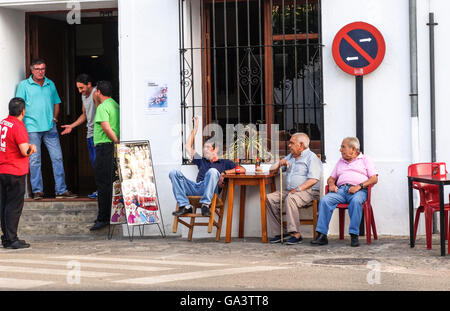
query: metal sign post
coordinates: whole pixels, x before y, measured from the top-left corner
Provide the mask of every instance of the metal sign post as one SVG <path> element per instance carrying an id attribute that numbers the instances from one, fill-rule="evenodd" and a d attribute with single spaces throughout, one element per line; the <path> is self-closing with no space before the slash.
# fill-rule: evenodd
<path id="1" fill-rule="evenodd" d="M 379 30 L 370 24 L 363 22 L 354 22 L 343 27 L 336 35 L 333 41 L 332 50 L 333 57 L 337 65 L 346 73 L 356 76 L 355 80 L 356 114 L 356 136 L 360 142 L 360 151 L 364 153 L 364 132 L 363 93 L 363 76 L 375 70 L 381 63 L 385 54 L 385 41 Z M 363 217 L 360 228 L 361 235 L 364 235 L 364 219 Z"/>
<path id="2" fill-rule="evenodd" d="M 364 153 L 364 128 L 363 115 L 364 117 L 363 110 L 363 76 L 356 76 L 355 78 L 355 82 L 356 88 L 355 86 L 356 94 L 356 137 L 359 139 L 360 143 L 360 151 Z"/>

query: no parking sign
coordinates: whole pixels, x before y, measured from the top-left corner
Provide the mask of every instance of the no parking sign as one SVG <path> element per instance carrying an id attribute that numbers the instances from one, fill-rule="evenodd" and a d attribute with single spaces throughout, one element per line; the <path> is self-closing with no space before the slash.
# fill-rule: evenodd
<path id="1" fill-rule="evenodd" d="M 357 76 L 361 76 L 369 73 L 373 71 L 379 66 L 383 59 L 385 54 L 385 41 L 379 30 L 370 24 L 363 22 L 353 22 L 343 27 L 336 35 L 333 42 L 332 49 L 333 58 L 338 66 L 346 73 Z"/>
<path id="2" fill-rule="evenodd" d="M 333 57 L 337 65 L 345 72 L 355 76 L 356 118 L 356 135 L 360 142 L 360 151 L 364 152 L 364 141 L 363 88 L 363 76 L 375 70 L 381 63 L 385 54 L 385 41 L 379 30 L 367 23 L 363 22 L 353 22 L 343 27 L 336 35 L 333 41 L 332 50 Z M 364 235 L 364 217 L 360 226 L 360 233 Z"/>

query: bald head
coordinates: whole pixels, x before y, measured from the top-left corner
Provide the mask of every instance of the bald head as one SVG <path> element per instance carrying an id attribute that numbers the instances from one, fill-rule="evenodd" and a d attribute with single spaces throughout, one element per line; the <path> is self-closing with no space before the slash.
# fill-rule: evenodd
<path id="1" fill-rule="evenodd" d="M 310 139 L 309 138 L 307 134 L 303 133 L 299 132 L 301 133 L 296 133 L 292 135 L 292 139 L 293 138 L 299 143 L 303 143 L 303 144 L 305 148 L 309 148 Z"/>

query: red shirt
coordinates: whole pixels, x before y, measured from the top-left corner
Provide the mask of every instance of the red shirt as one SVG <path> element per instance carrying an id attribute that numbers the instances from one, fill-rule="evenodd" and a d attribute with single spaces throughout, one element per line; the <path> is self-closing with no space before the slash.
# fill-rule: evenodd
<path id="1" fill-rule="evenodd" d="M 19 147 L 20 144 L 27 143 L 29 142 L 28 133 L 23 122 L 12 116 L 9 116 L 0 122 L 0 174 L 7 174 L 19 176 L 28 174 L 29 170 L 29 159 L 21 154 Z"/>

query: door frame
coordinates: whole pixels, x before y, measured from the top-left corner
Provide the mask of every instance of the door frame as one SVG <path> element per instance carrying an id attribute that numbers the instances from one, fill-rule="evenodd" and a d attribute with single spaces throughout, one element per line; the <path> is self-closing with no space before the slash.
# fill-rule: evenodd
<path id="1" fill-rule="evenodd" d="M 66 112 L 66 102 L 74 103 L 76 99 L 76 94 L 70 91 L 69 81 L 75 81 L 76 78 L 74 58 L 75 60 L 74 50 L 75 46 L 73 42 L 75 34 L 74 29 L 68 28 L 67 36 L 67 42 L 64 47 L 69 49 L 66 54 L 66 58 L 64 63 L 67 70 L 64 74 L 63 90 L 59 90 L 61 96 L 65 94 L 64 100 L 61 104 L 60 113 L 61 121 L 67 117 L 61 115 L 63 113 L 67 114 L 68 119 L 74 113 L 70 107 Z M 38 33 L 32 29 L 33 25 L 33 16 L 39 16 L 43 18 L 47 15 L 60 14 L 67 14 L 72 10 L 58 10 L 56 11 L 41 11 L 25 12 L 25 69 L 26 77 L 31 76 L 30 65 L 33 57 L 40 57 L 39 52 L 39 40 Z M 80 178 L 85 175 L 80 172 L 80 167 L 77 163 L 78 159 L 79 151 L 74 152 L 77 156 L 72 155 L 71 151 L 65 150 L 65 146 L 61 145 L 64 155 L 64 162 L 69 161 L 65 164 L 66 182 L 68 187 L 72 186 L 80 191 L 84 191 L 80 185 L 81 181 Z M 110 8 L 100 9 L 91 9 L 81 10 L 81 13 L 104 12 L 112 13 L 110 12 L 117 12 L 119 8 Z M 95 19 L 111 19 L 106 13 L 105 16 L 93 17 L 85 17 L 83 23 L 86 24 L 95 22 Z M 72 138 L 77 146 L 80 142 L 80 137 L 77 135 Z M 72 163 L 76 165 L 72 170 L 66 167 L 67 163 Z"/>
<path id="2" fill-rule="evenodd" d="M 56 10 L 54 11 L 39 11 L 25 12 L 25 51 L 26 51 L 25 55 L 25 59 L 26 69 L 25 67 L 26 76 L 29 76 L 31 72 L 30 71 L 31 56 L 32 52 L 30 49 L 31 43 L 33 39 L 37 41 L 37 38 L 31 38 L 30 29 L 30 16 L 37 15 L 63 14 L 68 14 L 72 10 Z M 81 13 L 104 12 L 114 12 L 118 11 L 118 8 L 101 8 L 97 9 L 84 9 L 80 10 Z"/>

